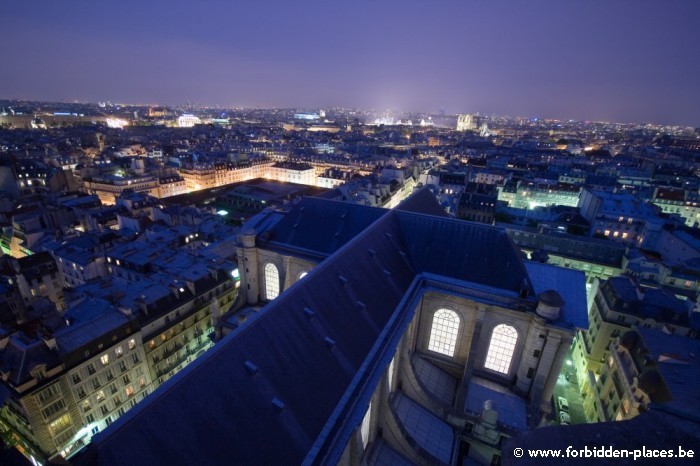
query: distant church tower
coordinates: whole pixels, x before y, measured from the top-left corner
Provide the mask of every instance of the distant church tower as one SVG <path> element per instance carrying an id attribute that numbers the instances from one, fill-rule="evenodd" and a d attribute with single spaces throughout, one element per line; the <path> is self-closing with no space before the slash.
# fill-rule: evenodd
<path id="1" fill-rule="evenodd" d="M 458 118 L 456 130 L 459 131 L 476 130 L 478 126 L 478 119 L 475 115 L 465 114 L 459 114 Z"/>

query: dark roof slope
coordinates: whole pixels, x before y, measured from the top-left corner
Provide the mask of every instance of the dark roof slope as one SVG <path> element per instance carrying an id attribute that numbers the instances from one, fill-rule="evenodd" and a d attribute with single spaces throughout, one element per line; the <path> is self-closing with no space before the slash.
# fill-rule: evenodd
<path id="1" fill-rule="evenodd" d="M 349 386 L 414 278 L 414 272 L 400 253 L 400 248 L 386 233 L 398 236 L 397 223 L 393 217 L 385 217 L 337 253 L 333 260 L 323 263 L 263 310 L 256 319 L 223 341 L 119 420 L 108 430 L 94 438 L 88 452 L 75 461 L 80 464 L 120 465 L 221 464 L 300 464 Z M 367 260 L 357 260 L 361 254 Z M 376 287 L 366 287 L 368 281 Z"/>
<path id="2" fill-rule="evenodd" d="M 386 209 L 376 208 L 336 201 L 323 200 L 318 198 L 306 197 L 294 205 L 290 211 L 270 229 L 264 232 L 259 237 L 261 244 L 269 243 L 313 251 L 325 255 L 329 255 L 356 236 L 383 215 L 387 213 Z"/>
<path id="3" fill-rule="evenodd" d="M 396 211 L 402 211 L 418 213 L 449 218 L 450 216 L 441 206 L 430 189 L 426 186 L 415 192 L 396 207 Z"/>
<path id="4" fill-rule="evenodd" d="M 415 267 L 419 270 L 520 293 L 524 289 L 529 297 L 535 294 L 522 261 L 521 253 L 512 242 L 504 229 L 463 221 L 438 218 L 402 212 L 396 212 L 401 226 L 401 236 L 407 248 L 408 255 Z"/>
<path id="5" fill-rule="evenodd" d="M 39 339 L 30 339 L 22 334 L 18 334 L 11 337 L 5 348 L 0 354 L 0 372 L 9 374 L 7 381 L 14 387 L 18 387 L 33 378 L 32 371 L 38 367 L 43 366 L 48 370 L 56 367 L 62 363 L 56 354 L 50 350 L 44 341 Z"/>

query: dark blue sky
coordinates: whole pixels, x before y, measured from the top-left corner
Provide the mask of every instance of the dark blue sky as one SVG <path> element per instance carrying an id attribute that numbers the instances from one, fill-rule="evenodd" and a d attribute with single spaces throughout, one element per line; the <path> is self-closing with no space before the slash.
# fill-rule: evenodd
<path id="1" fill-rule="evenodd" d="M 0 26 L 4 43 L 0 57 L 0 98 L 10 98 L 176 104 L 189 101 L 230 106 L 289 107 L 359 106 L 364 108 L 436 111 L 442 106 L 452 113 L 475 112 L 561 118 L 669 123 L 700 126 L 700 0 L 433 0 L 415 1 L 363 0 L 306 0 L 168 1 L 8 0 L 0 9 Z"/>

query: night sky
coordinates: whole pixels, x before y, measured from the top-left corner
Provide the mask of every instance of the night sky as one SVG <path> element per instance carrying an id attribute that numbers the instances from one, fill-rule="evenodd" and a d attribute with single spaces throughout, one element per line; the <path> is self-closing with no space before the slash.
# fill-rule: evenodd
<path id="1" fill-rule="evenodd" d="M 454 113 L 501 114 L 569 119 L 664 123 L 700 126 L 700 0 L 428 0 L 420 1 L 356 0 L 225 0 L 154 1 L 6 0 L 0 8 L 0 27 L 3 43 L 0 55 L 0 98 L 178 104 L 190 101 L 209 105 L 308 108 L 338 106 L 437 112 L 440 107 Z"/>

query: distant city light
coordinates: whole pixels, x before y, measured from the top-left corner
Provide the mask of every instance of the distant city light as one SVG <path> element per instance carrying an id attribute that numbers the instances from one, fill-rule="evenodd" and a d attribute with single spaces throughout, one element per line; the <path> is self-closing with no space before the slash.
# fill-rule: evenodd
<path id="1" fill-rule="evenodd" d="M 187 128 L 192 127 L 198 124 L 201 124 L 201 119 L 191 114 L 184 114 L 178 118 L 178 126 Z"/>
<path id="2" fill-rule="evenodd" d="M 295 119 L 310 120 L 315 120 L 320 119 L 320 115 L 316 113 L 297 113 L 293 115 Z"/>
<path id="3" fill-rule="evenodd" d="M 116 128 L 121 129 L 128 125 L 128 121 L 122 119 L 116 118 L 106 118 L 105 121 L 108 127 L 111 128 Z"/>
<path id="4" fill-rule="evenodd" d="M 225 210 L 222 209 L 222 210 L 217 211 L 217 214 L 221 216 L 225 216 L 228 215 L 229 212 Z"/>

